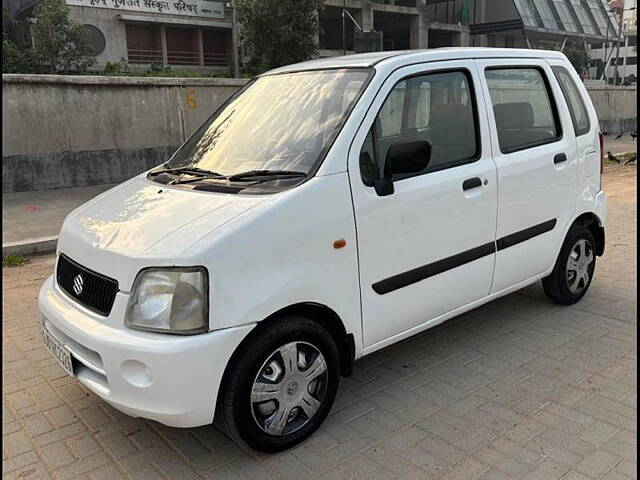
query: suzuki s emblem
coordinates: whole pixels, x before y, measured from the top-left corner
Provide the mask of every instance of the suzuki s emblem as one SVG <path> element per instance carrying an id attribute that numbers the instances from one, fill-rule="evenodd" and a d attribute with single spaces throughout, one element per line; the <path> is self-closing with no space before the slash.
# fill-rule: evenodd
<path id="1" fill-rule="evenodd" d="M 79 274 L 74 278 L 73 283 L 73 291 L 74 291 L 76 295 L 80 295 L 82 293 L 84 280 L 81 274 Z"/>

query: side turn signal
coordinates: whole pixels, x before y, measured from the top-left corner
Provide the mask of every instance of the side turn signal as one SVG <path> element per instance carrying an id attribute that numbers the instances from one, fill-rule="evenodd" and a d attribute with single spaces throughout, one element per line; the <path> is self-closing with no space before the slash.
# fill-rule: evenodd
<path id="1" fill-rule="evenodd" d="M 333 245 L 334 249 L 341 249 L 345 247 L 347 242 L 346 241 L 345 239 L 338 239 L 333 242 Z"/>

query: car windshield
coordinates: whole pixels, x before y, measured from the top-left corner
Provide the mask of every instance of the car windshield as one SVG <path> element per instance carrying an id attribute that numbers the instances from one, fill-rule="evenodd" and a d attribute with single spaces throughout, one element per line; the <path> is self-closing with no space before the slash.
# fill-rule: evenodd
<path id="1" fill-rule="evenodd" d="M 351 107 L 359 95 L 370 73 L 368 69 L 332 70 L 308 71 L 263 76 L 258 78 L 214 114 L 176 153 L 164 168 L 174 168 L 193 167 L 227 176 L 257 170 L 273 170 L 309 173 L 320 156 L 330 144 Z"/>

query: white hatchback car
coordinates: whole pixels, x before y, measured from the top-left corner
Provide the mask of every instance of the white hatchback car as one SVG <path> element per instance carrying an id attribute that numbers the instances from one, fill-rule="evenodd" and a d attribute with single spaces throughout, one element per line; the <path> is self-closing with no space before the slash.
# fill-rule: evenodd
<path id="1" fill-rule="evenodd" d="M 176 427 L 191 427 L 216 422 L 232 437 L 262 451 L 279 451 L 301 442 L 319 427 L 331 409 L 341 375 L 350 375 L 355 360 L 541 279 L 548 297 L 562 305 L 577 302 L 590 286 L 597 257 L 604 252 L 605 196 L 601 188 L 602 147 L 597 116 L 583 84 L 563 54 L 549 51 L 504 49 L 438 49 L 426 51 L 384 52 L 317 60 L 277 69 L 256 78 L 232 97 L 163 165 L 123 183 L 75 210 L 66 218 L 59 237 L 56 273 L 45 282 L 39 296 L 44 342 L 68 373 L 118 410 Z"/>

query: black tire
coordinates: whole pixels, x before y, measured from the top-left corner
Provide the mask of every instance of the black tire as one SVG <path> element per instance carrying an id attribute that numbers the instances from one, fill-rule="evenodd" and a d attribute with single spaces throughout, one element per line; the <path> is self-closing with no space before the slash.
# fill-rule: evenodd
<path id="1" fill-rule="evenodd" d="M 553 270 L 549 276 L 545 277 L 542 281 L 543 288 L 545 293 L 550 299 L 559 304 L 566 305 L 570 305 L 576 303 L 586 294 L 592 281 L 596 263 L 596 245 L 595 240 L 591 231 L 581 225 L 576 225 L 569 230 L 557 259 Z M 588 280 L 580 283 L 578 291 L 572 291 L 570 285 L 571 283 L 567 269 L 571 253 L 580 241 L 586 241 L 591 255 L 593 259 L 588 265 L 587 269 L 588 273 Z"/>
<path id="2" fill-rule="evenodd" d="M 329 413 L 335 398 L 339 382 L 339 353 L 333 339 L 322 326 L 306 318 L 290 316 L 285 316 L 258 326 L 238 349 L 231 358 L 222 382 L 216 410 L 216 424 L 233 440 L 245 443 L 252 448 L 264 452 L 277 452 L 285 450 L 303 441 L 318 429 Z M 308 419 L 300 420 L 308 422 L 294 431 L 276 436 L 265 432 L 254 417 L 255 410 L 251 400 L 251 393 L 254 382 L 268 360 L 272 359 L 275 351 L 292 342 L 311 345 L 321 353 L 325 360 L 326 368 L 322 386 L 323 396 L 317 411 Z"/>

